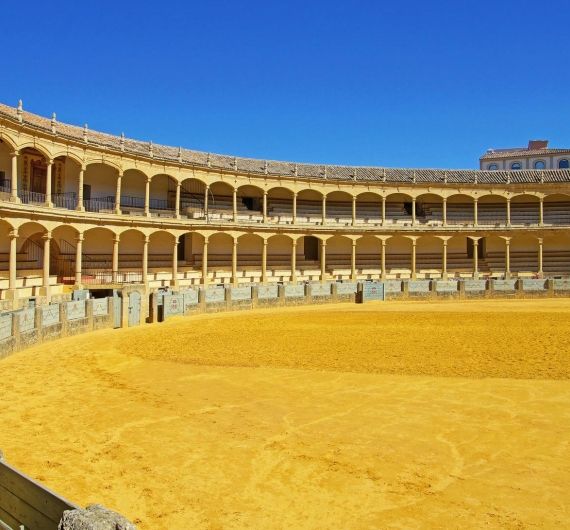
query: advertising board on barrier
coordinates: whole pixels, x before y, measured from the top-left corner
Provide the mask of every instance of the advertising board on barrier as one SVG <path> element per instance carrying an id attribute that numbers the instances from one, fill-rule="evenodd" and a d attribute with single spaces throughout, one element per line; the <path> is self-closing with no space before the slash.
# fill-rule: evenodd
<path id="1" fill-rule="evenodd" d="M 76 301 L 67 302 L 67 320 L 74 320 L 81 319 L 86 317 L 86 311 L 85 300 L 80 300 Z"/>
<path id="2" fill-rule="evenodd" d="M 379 282 L 364 282 L 362 285 L 362 301 L 379 300 L 384 300 L 384 287 L 383 283 Z"/>
<path id="3" fill-rule="evenodd" d="M 92 304 L 93 302 L 93 316 L 106 316 L 108 313 L 108 298 L 102 298 L 98 299 L 93 299 Z"/>
<path id="4" fill-rule="evenodd" d="M 28 309 L 24 309 L 17 313 L 19 318 L 20 332 L 25 332 L 33 330 L 35 326 L 35 308 L 30 308 Z"/>
<path id="5" fill-rule="evenodd" d="M 60 308 L 59 304 L 49 304 L 51 305 L 46 305 L 42 307 L 42 327 L 46 327 L 60 323 Z"/>
<path id="6" fill-rule="evenodd" d="M 258 299 L 274 299 L 278 297 L 278 285 L 259 285 L 258 288 Z"/>
<path id="7" fill-rule="evenodd" d="M 11 337 L 12 333 L 12 316 L 11 312 L 6 314 L 0 314 L 0 341 Z"/>
<path id="8" fill-rule="evenodd" d="M 164 317 L 166 318 L 170 316 L 181 315 L 184 313 L 184 295 L 180 294 L 165 294 L 163 298 L 163 305 Z"/>

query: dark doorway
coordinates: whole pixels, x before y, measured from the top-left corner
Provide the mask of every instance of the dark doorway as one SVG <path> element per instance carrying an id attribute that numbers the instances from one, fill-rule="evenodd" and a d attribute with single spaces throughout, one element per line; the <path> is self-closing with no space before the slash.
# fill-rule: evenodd
<path id="1" fill-rule="evenodd" d="M 306 260 L 317 261 L 319 258 L 319 241 L 317 237 L 311 236 L 305 236 L 304 241 L 304 256 Z"/>

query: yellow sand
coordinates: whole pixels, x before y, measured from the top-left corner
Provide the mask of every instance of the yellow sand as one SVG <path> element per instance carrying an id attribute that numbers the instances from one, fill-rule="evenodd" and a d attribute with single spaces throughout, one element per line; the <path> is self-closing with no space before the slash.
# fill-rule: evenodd
<path id="1" fill-rule="evenodd" d="M 544 300 L 344 305 L 195 316 L 128 330 L 107 330 L 38 346 L 0 361 L 0 445 L 8 461 L 80 505 L 98 501 L 137 521 L 140 529 L 222 529 L 525 528 L 569 528 L 570 518 L 570 300 Z"/>

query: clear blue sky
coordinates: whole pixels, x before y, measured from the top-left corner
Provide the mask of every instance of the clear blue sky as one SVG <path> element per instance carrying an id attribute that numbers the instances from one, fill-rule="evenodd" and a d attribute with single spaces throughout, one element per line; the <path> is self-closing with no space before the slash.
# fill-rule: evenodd
<path id="1" fill-rule="evenodd" d="M 250 1 L 228 0 L 142 2 L 101 0 L 92 2 L 34 0 L 2 3 L 1 101 L 13 105 L 22 97 L 26 109 L 46 116 L 55 111 L 59 120 L 140 139 L 233 155 L 311 162 L 404 167 L 474 167 L 486 148 L 525 145 L 529 138 L 548 138 L 553 146 L 570 147 L 570 4 L 568 0 L 389 1 L 344 1 L 324 0 Z"/>

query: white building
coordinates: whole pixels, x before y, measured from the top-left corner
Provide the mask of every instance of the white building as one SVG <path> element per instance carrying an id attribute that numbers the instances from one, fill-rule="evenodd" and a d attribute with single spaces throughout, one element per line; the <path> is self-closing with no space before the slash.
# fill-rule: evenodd
<path id="1" fill-rule="evenodd" d="M 480 157 L 480 169 L 485 170 L 525 170 L 534 169 L 538 170 L 547 169 L 568 169 L 570 166 L 570 149 L 548 148 L 548 140 L 530 140 L 527 147 L 495 149 L 489 149 L 484 155 Z"/>

